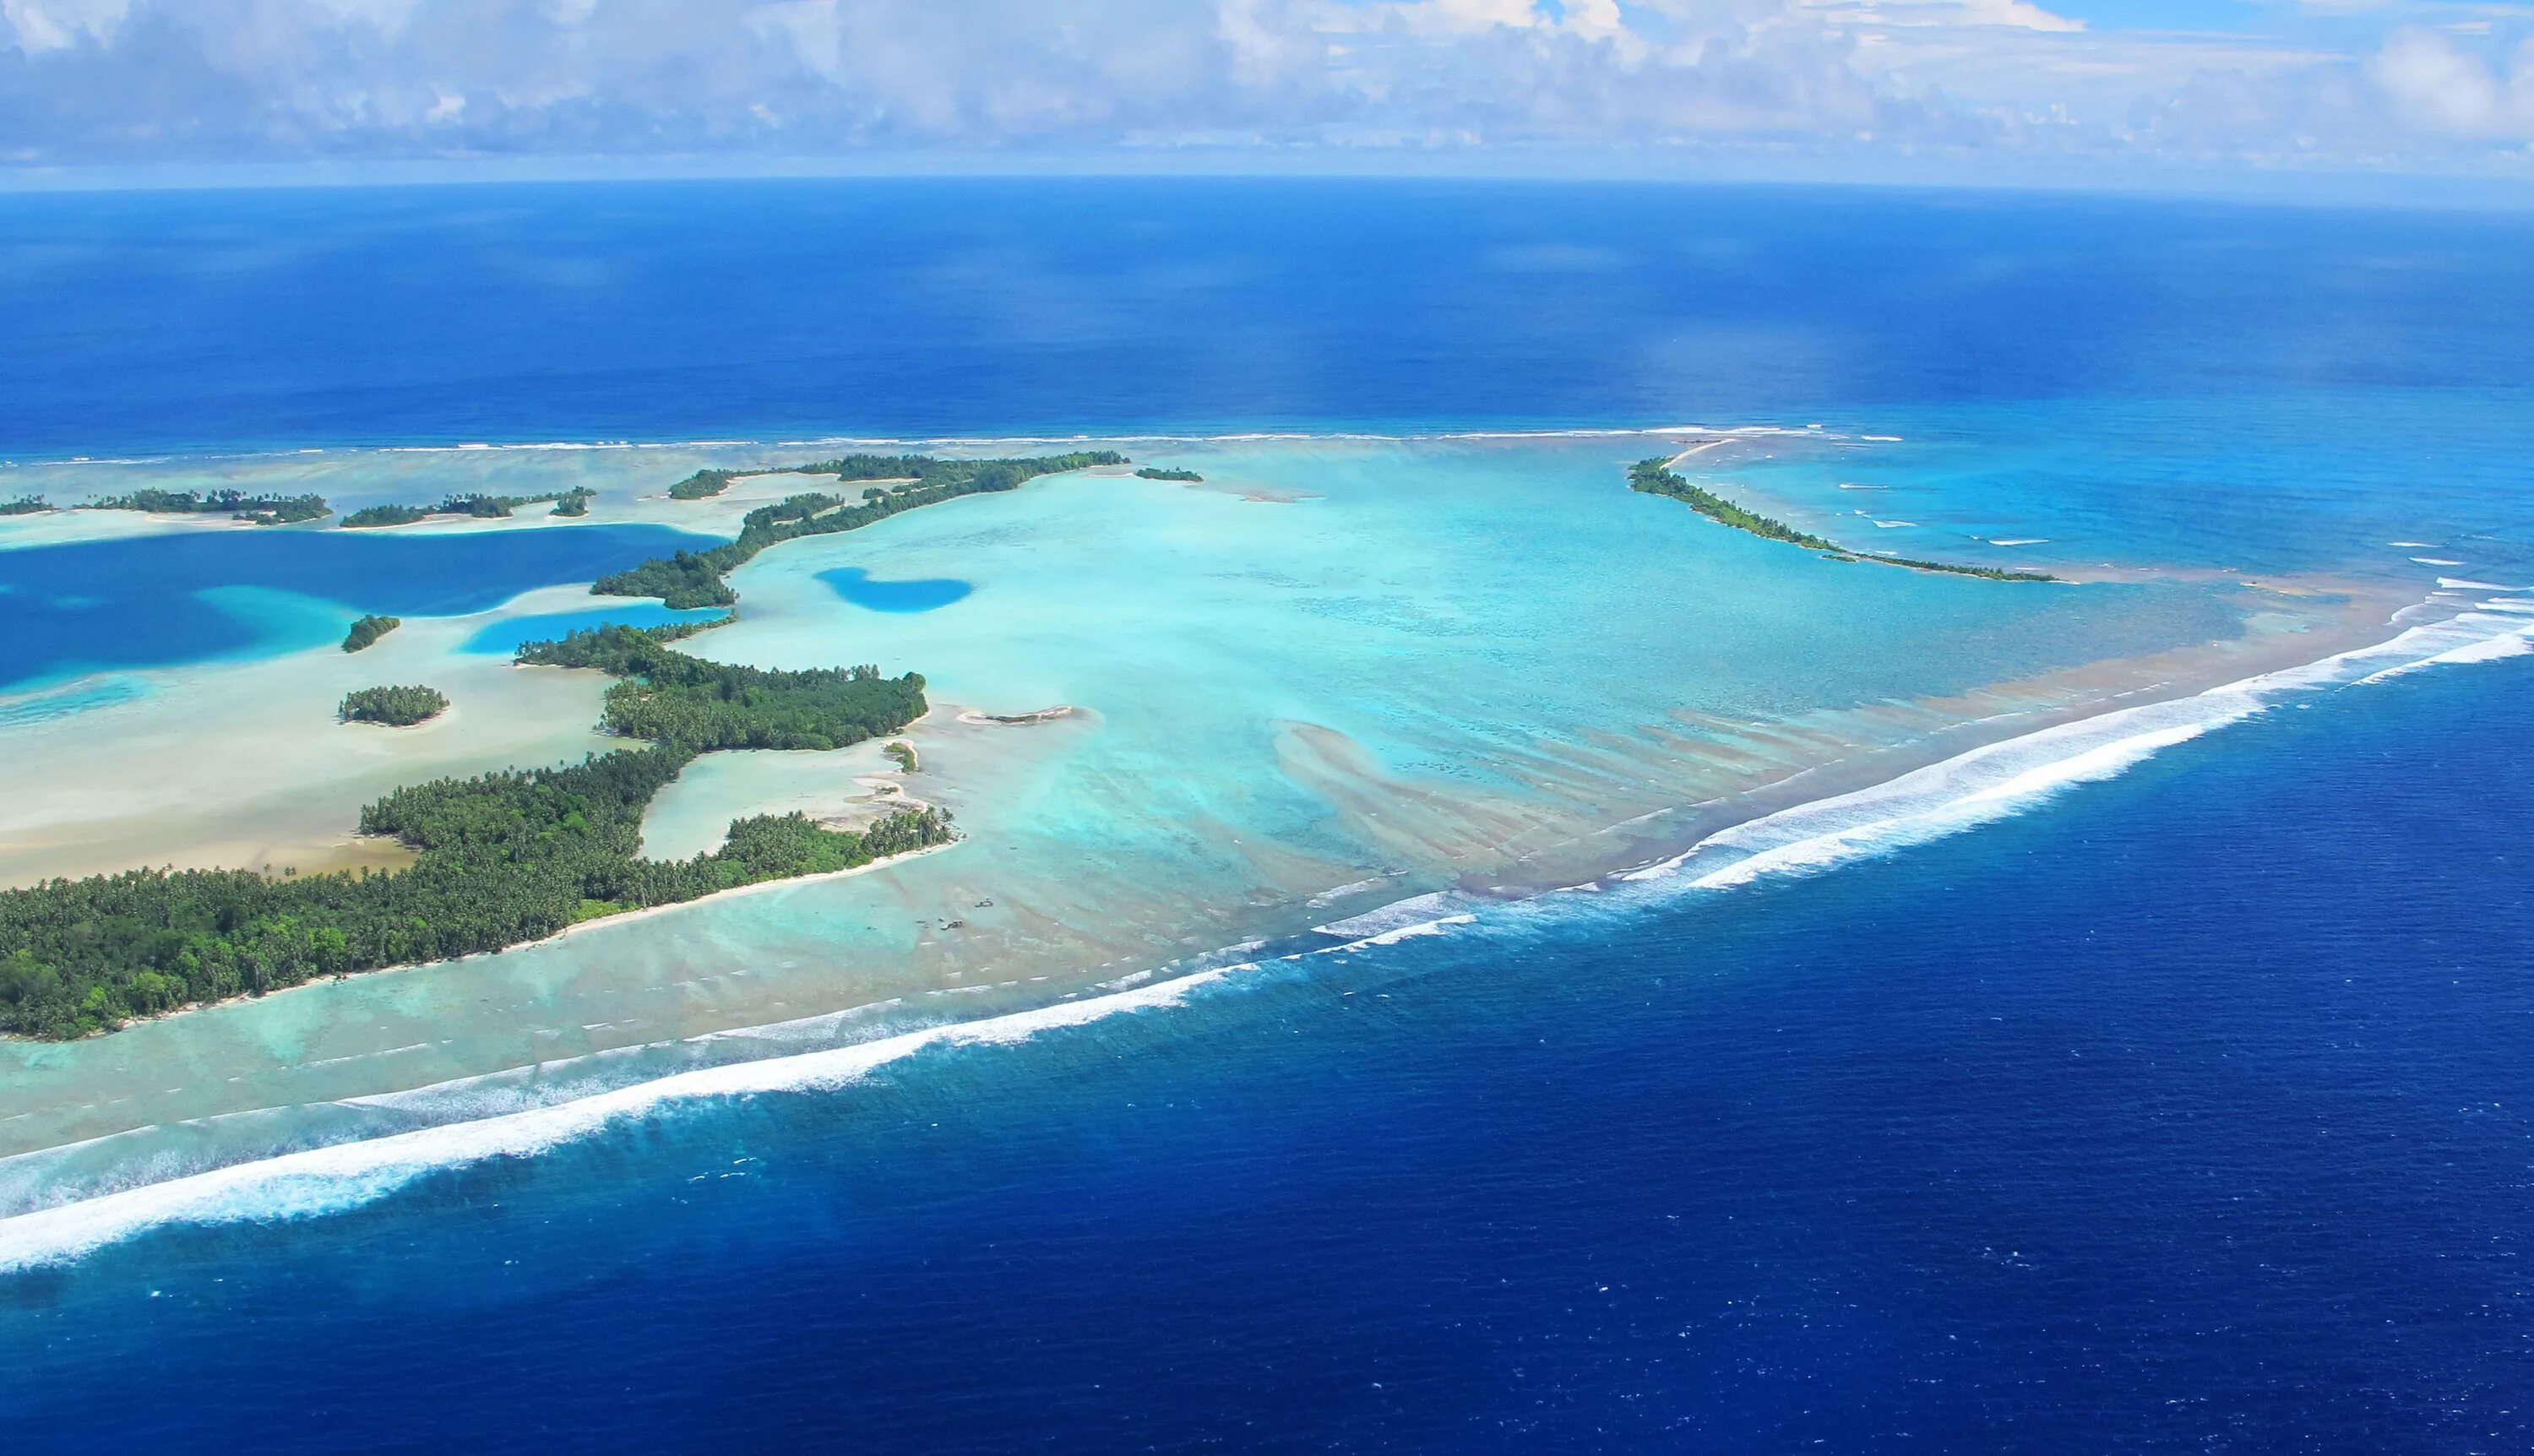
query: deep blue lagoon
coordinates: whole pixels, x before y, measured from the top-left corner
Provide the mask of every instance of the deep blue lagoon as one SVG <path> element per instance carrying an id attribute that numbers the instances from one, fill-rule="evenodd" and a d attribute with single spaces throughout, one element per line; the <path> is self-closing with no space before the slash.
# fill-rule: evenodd
<path id="1" fill-rule="evenodd" d="M 448 615 L 484 611 L 533 587 L 588 580 L 658 555 L 715 544 L 713 539 L 656 525 L 592 525 L 546 529 L 416 535 L 281 527 L 204 530 L 0 550 L 0 690 L 105 669 L 165 666 L 314 645 L 339 635 L 350 614 Z M 281 598 L 315 599 L 297 612 Z"/>

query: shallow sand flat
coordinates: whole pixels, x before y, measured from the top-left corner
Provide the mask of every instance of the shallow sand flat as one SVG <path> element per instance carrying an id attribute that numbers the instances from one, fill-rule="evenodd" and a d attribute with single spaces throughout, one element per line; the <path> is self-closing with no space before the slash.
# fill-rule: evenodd
<path id="1" fill-rule="evenodd" d="M 248 531 L 304 528 L 262 526 L 222 516 L 196 515 L 167 515 L 120 511 L 53 510 L 22 516 L 0 516 L 0 550 L 190 531 Z"/>
<path id="2" fill-rule="evenodd" d="M 899 810 L 923 805 L 921 775 L 905 775 L 883 752 L 887 740 L 875 740 L 844 749 L 821 753 L 767 751 L 728 752 L 708 755 L 692 763 L 651 803 L 642 823 L 642 854 L 653 859 L 681 860 L 720 849 L 732 820 L 742 818 L 801 813 L 831 827 L 856 828 Z"/>
<path id="3" fill-rule="evenodd" d="M 1174 449 L 1172 461 L 1271 487 L 1268 500 L 1101 474 L 1048 480 L 769 551 L 738 575 L 743 621 L 691 642 L 706 655 L 781 667 L 869 661 L 926 672 L 935 700 L 1010 715 L 1065 701 L 1081 714 L 1010 727 L 937 711 L 907 735 L 924 757 L 923 795 L 951 809 L 968 836 L 956 851 L 835 883 L 803 884 L 453 964 L 371 975 L 184 1015 L 77 1045 L 0 1047 L 0 1149 L 28 1149 L 151 1123 L 188 1157 L 228 1156 L 274 1129 L 375 1127 L 380 1106 L 335 1100 L 491 1075 L 551 1085 L 686 1039 L 847 1010 L 842 1030 L 1012 1008 L 1072 995 L 1218 946 L 1293 932 L 1425 889 L 1575 878 L 1659 855 L 1692 824 L 1932 756 L 1969 731 L 2003 736 L 2121 693 L 2171 693 L 2381 637 L 2385 606 L 2254 593 L 2230 581 L 2026 587 L 1826 563 L 1628 492 L 1617 470 L 1643 442 L 1279 442 Z M 839 566 L 973 581 L 970 597 L 922 615 L 877 614 L 847 605 L 817 576 Z M 285 1108 L 185 1130 L 175 1121 Z"/>
<path id="4" fill-rule="evenodd" d="M 502 612 L 448 619 L 414 619 L 359 654 L 327 647 L 265 660 L 116 674 L 140 686 L 133 700 L 10 727 L 0 770 L 0 884 L 114 871 L 146 865 L 318 870 L 400 864 L 400 850 L 353 835 L 359 807 L 403 784 L 513 765 L 565 761 L 621 745 L 594 730 L 606 682 L 596 674 L 512 667 L 505 658 L 455 650 L 479 627 L 513 610 L 551 610 L 558 599 L 586 600 L 568 590 L 528 592 Z M 335 709 L 343 694 L 365 686 L 421 682 L 441 689 L 452 701 L 449 713 L 412 729 L 336 722 Z"/>

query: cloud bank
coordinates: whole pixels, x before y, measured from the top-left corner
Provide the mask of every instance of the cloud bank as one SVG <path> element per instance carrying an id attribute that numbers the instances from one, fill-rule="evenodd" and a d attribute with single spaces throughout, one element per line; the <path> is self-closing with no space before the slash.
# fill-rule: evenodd
<path id="1" fill-rule="evenodd" d="M 15 165 L 453 157 L 914 157 L 945 152 L 1240 153 L 1834 151 L 1861 156 L 1952 151 L 2035 156 L 2191 158 L 2330 166 L 2521 169 L 2534 161 L 2534 7 L 2393 0 L 2389 8 L 2230 7 L 2234 30 L 2101 30 L 2028 0 L 0 0 L 0 163 Z"/>

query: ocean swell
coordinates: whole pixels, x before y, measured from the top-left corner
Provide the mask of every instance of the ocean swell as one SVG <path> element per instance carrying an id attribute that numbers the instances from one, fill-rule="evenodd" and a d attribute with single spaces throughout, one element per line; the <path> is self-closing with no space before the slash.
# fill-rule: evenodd
<path id="1" fill-rule="evenodd" d="M 296 1152 L 256 1162 L 233 1165 L 0 1220 L 0 1273 L 69 1261 L 151 1227 L 174 1222 L 205 1224 L 291 1219 L 341 1212 L 383 1196 L 436 1170 L 497 1158 L 529 1156 L 674 1103 L 837 1087 L 859 1080 L 875 1069 L 933 1047 L 1022 1042 L 1052 1029 L 1086 1024 L 1108 1016 L 1177 1004 L 1192 991 L 1230 972 L 1206 971 L 1094 1000 L 1066 1001 L 980 1021 L 953 1023 L 831 1050 L 702 1068 L 548 1107 Z"/>
<path id="2" fill-rule="evenodd" d="M 2491 661 L 2534 650 L 2534 621 L 2476 610 L 2404 632 L 2384 642 L 2211 689 L 2195 696 L 2118 709 L 1985 746 L 1855 792 L 1806 803 L 1721 830 L 1670 859 L 1612 877 L 1612 883 L 1671 881 L 1690 888 L 1724 888 L 1778 874 L 1810 873 L 1975 826 L 2036 805 L 2072 785 L 2108 778 L 2169 747 L 2252 715 L 2292 693 L 2382 681 L 2426 667 Z"/>
<path id="3" fill-rule="evenodd" d="M 1514 913 L 1528 916 L 1578 903 L 1565 894 L 1507 904 L 1458 889 L 1422 894 L 1316 928 L 1314 936 L 1261 953 L 1258 941 L 1177 963 L 1147 981 L 1121 977 L 1108 995 L 877 1037 L 870 1041 L 704 1065 L 562 1101 L 485 1102 L 513 1110 L 236 1163 L 0 1218 L 0 1273 L 68 1261 L 160 1224 L 270 1221 L 341 1212 L 390 1193 L 436 1170 L 498 1158 L 525 1157 L 680 1103 L 843 1086 L 931 1047 L 1022 1042 L 1046 1031 L 1180 1003 L 1191 992 L 1269 962 L 1362 952 Z M 2376 644 L 2183 698 L 2123 708 L 1981 747 L 1870 787 L 1780 811 L 1712 834 L 1677 856 L 1569 890 L 1673 893 L 1729 889 L 1770 876 L 1811 873 L 1959 831 L 2034 806 L 2072 785 L 2110 777 L 2164 749 L 2257 713 L 2296 692 L 2377 683 L 2430 666 L 2485 662 L 2534 651 L 2534 620 L 2503 612 L 2469 611 Z M 798 1046 L 778 1026 L 717 1035 Z M 356 1101 L 381 1106 L 442 1089 Z"/>

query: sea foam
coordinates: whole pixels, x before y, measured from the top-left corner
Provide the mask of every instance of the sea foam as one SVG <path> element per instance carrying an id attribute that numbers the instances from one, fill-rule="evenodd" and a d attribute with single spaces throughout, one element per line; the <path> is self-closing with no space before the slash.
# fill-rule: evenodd
<path id="1" fill-rule="evenodd" d="M 526 1157 L 683 1103 L 840 1087 L 933 1047 L 1012 1043 L 1119 1014 L 1177 1005 L 1193 992 L 1261 965 L 1210 956 L 1186 963 L 1202 967 L 1138 985 L 1123 977 L 1108 995 L 886 1036 L 860 1043 L 699 1067 L 565 1101 L 224 1166 L 0 1219 L 0 1273 L 69 1261 L 158 1225 L 278 1221 L 341 1212 L 387 1195 L 437 1170 L 495 1159 Z M 1720 890 L 1776 875 L 1812 873 L 1972 827 L 2033 806 L 2075 784 L 2108 778 L 2161 750 L 2245 718 L 2294 692 L 2374 683 L 2431 666 L 2485 662 L 2534 651 L 2534 621 L 2469 611 L 2369 646 L 2180 698 L 2120 709 L 1984 746 L 1865 789 L 1789 808 L 1718 832 L 1671 859 L 1574 889 Z M 1462 890 L 1419 895 L 1315 928 L 1320 940 L 1275 960 L 1344 955 L 1442 934 L 1485 918 L 1494 902 Z M 1522 907 L 1572 902 L 1542 896 Z"/>
<path id="2" fill-rule="evenodd" d="M 1984 746 L 1865 789 L 1797 806 L 1720 831 L 1670 859 L 1614 877 L 1619 881 L 1676 880 L 1695 888 L 1727 888 L 1773 874 L 1812 872 L 1971 827 L 2036 804 L 2075 784 L 2112 777 L 2158 751 L 2257 713 L 2280 697 L 2302 690 L 2376 682 L 2429 666 L 2491 661 L 2534 650 L 2534 622 L 2490 613 L 2470 612 L 2437 623 L 2411 629 L 2382 643 L 2211 689 L 2195 696 L 2107 712 Z"/>
<path id="3" fill-rule="evenodd" d="M 841 1048 L 697 1069 L 548 1107 L 295 1152 L 251 1163 L 233 1165 L 0 1220 L 0 1273 L 66 1262 L 157 1225 L 277 1221 L 342 1212 L 387 1195 L 437 1170 L 499 1158 L 529 1156 L 677 1103 L 833 1088 L 861 1080 L 877 1068 L 937 1046 L 1018 1043 L 1056 1028 L 1084 1025 L 1114 1015 L 1176 1005 L 1195 990 L 1232 973 L 1226 967 L 1094 999 L 1061 1002 L 982 1020 L 947 1024 Z"/>

